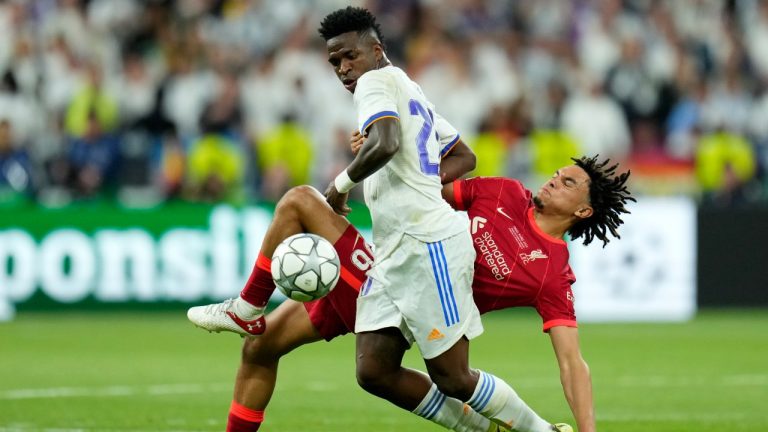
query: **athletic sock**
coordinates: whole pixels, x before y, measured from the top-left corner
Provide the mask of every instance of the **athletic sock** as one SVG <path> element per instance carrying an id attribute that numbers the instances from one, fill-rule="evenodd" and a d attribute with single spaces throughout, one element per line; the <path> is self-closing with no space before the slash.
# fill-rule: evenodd
<path id="1" fill-rule="evenodd" d="M 243 307 L 242 312 L 247 316 L 247 312 L 253 313 L 256 308 L 261 308 L 265 307 L 275 288 L 271 273 L 271 260 L 259 252 L 258 257 L 248 280 L 240 294 L 240 298 L 245 301 L 248 305 L 242 305 L 243 302 L 237 302 L 237 308 Z M 252 306 L 254 310 L 248 310 L 247 306 Z M 240 315 L 241 309 L 236 311 Z"/>
<path id="2" fill-rule="evenodd" d="M 431 421 L 448 429 L 460 432 L 475 432 L 480 431 L 485 432 L 491 429 L 491 421 L 476 412 L 462 402 L 457 399 L 447 397 L 446 395 L 439 391 L 436 385 L 432 383 L 432 386 L 425 397 L 413 412 L 417 415 Z"/>
<path id="3" fill-rule="evenodd" d="M 507 383 L 488 373 L 479 370 L 480 376 L 476 389 L 467 404 L 475 410 L 490 419 L 521 432 L 551 432 L 552 428 L 550 424 L 537 415 L 517 394 Z"/>
<path id="4" fill-rule="evenodd" d="M 239 404 L 233 400 L 231 404 L 226 431 L 227 432 L 257 432 L 263 420 L 264 416 L 264 411 L 253 410 Z"/>

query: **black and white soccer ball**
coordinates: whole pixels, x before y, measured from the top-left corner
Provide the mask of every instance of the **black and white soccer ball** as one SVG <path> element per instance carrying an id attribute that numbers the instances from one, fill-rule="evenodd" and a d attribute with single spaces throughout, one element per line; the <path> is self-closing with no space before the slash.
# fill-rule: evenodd
<path id="1" fill-rule="evenodd" d="M 318 235 L 307 233 L 301 233 L 289 237 L 279 244 L 272 257 L 271 270 L 272 276 L 276 285 L 285 296 L 296 301 L 305 302 L 320 298 L 328 294 L 336 285 L 340 276 L 340 260 L 331 243 Z"/>

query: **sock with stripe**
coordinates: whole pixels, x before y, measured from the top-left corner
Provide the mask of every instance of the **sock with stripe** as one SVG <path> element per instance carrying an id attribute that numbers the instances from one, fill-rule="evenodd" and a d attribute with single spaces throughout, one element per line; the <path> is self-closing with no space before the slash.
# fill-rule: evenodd
<path id="1" fill-rule="evenodd" d="M 451 398 L 440 392 L 435 384 L 434 383 L 425 397 L 413 412 L 417 415 L 431 421 L 448 429 L 460 432 L 470 432 L 495 430 L 495 425 L 492 425 L 491 421 L 476 412 L 462 402 L 457 399 Z"/>
<path id="2" fill-rule="evenodd" d="M 241 318 L 249 316 L 256 312 L 256 309 L 265 307 L 275 288 L 271 273 L 271 259 L 267 257 L 260 252 L 249 278 L 240 294 L 240 299 L 244 300 L 246 304 L 243 302 L 236 302 L 237 313 Z"/>
<path id="3" fill-rule="evenodd" d="M 498 423 L 507 425 L 511 428 L 521 432 L 552 432 L 552 426 L 536 414 L 517 394 L 506 382 L 486 372 L 480 371 L 480 376 L 476 389 L 467 404 L 481 414 Z"/>
<path id="4" fill-rule="evenodd" d="M 253 410 L 239 404 L 233 400 L 231 404 L 226 431 L 227 432 L 257 432 L 263 420 L 264 416 L 264 411 Z"/>

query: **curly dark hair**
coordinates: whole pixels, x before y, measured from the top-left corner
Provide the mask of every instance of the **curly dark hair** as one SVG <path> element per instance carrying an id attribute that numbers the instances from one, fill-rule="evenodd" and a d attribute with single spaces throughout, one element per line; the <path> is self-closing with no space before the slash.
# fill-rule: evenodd
<path id="1" fill-rule="evenodd" d="M 361 34 L 370 30 L 374 31 L 382 47 L 386 50 L 380 27 L 375 18 L 367 9 L 349 6 L 335 11 L 326 16 L 322 21 L 318 31 L 325 41 L 342 34 L 354 31 Z"/>
<path id="2" fill-rule="evenodd" d="M 607 235 L 608 230 L 615 238 L 620 238 L 617 229 L 623 222 L 620 217 L 622 213 L 627 214 L 631 213 L 624 206 L 629 201 L 636 202 L 625 184 L 630 175 L 630 170 L 616 176 L 615 172 L 618 164 L 609 165 L 610 158 L 598 163 L 598 156 L 590 157 L 584 156 L 578 159 L 572 158 L 576 165 L 584 170 L 590 178 L 589 189 L 589 199 L 593 212 L 591 216 L 576 223 L 568 231 L 572 239 L 584 238 L 583 245 L 589 245 L 595 237 L 603 242 L 604 248 L 610 240 Z"/>

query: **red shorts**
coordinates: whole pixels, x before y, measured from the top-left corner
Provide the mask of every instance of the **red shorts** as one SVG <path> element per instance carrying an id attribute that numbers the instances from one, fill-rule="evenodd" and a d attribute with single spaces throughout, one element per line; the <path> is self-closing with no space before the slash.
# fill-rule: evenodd
<path id="1" fill-rule="evenodd" d="M 356 303 L 360 288 L 367 278 L 366 273 L 373 263 L 373 256 L 371 250 L 360 233 L 350 224 L 334 246 L 339 256 L 341 265 L 341 276 L 335 288 L 327 295 L 319 299 L 304 304 L 312 324 L 324 339 L 329 341 L 335 337 L 353 332 L 355 325 Z"/>

